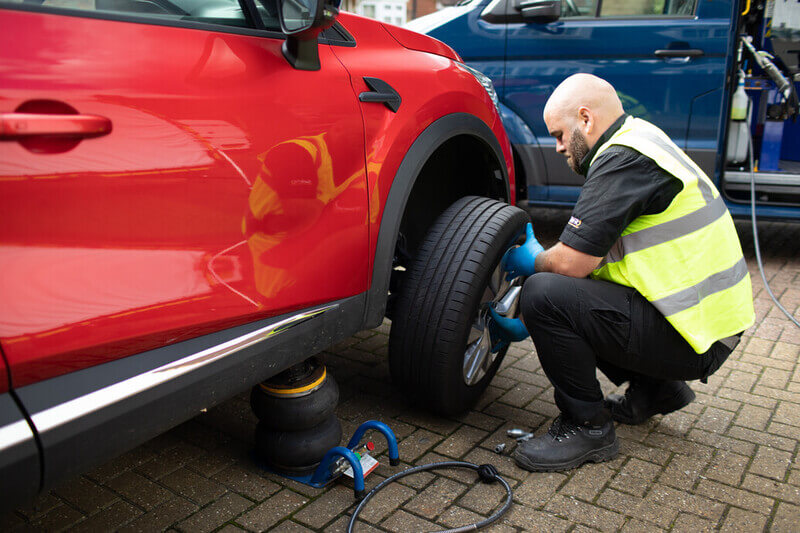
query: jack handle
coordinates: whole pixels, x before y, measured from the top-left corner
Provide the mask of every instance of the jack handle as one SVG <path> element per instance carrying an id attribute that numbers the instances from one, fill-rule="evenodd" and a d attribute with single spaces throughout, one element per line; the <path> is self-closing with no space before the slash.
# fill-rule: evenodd
<path id="1" fill-rule="evenodd" d="M 368 429 L 372 429 L 376 430 L 383 434 L 387 441 L 390 465 L 396 467 L 399 463 L 399 455 L 397 441 L 393 432 L 386 424 L 374 420 L 370 420 L 360 425 L 357 429 L 348 443 L 347 448 L 352 449 L 356 447 Z"/>
<path id="2" fill-rule="evenodd" d="M 323 458 L 313 475 L 310 482 L 314 486 L 322 485 L 327 482 L 330 475 L 330 467 L 336 457 L 342 457 L 348 461 L 353 469 L 354 493 L 355 498 L 360 501 L 366 494 L 365 490 L 363 469 L 359 460 L 356 456 L 350 449 L 340 446 L 336 446 L 328 451 Z"/>

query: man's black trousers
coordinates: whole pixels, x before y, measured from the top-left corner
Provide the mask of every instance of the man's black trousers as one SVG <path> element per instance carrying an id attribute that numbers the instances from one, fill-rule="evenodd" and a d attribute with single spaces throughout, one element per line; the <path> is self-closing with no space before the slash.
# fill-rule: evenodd
<path id="1" fill-rule="evenodd" d="M 595 374 L 598 367 L 617 386 L 634 377 L 655 384 L 662 380 L 691 380 L 704 378 L 716 371 L 729 355 L 731 349 L 717 341 L 705 354 L 697 354 L 657 309 L 634 289 L 613 283 L 585 278 L 574 278 L 551 273 L 537 273 L 526 280 L 520 300 L 522 316 L 534 342 L 542 367 L 555 389 L 555 401 L 561 411 L 577 422 L 602 422 L 608 415 L 602 411 L 603 394 Z"/>

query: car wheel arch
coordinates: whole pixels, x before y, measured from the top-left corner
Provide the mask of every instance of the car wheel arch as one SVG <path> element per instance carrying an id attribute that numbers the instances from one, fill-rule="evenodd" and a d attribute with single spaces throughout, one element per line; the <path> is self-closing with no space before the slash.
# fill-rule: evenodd
<path id="1" fill-rule="evenodd" d="M 426 216 L 430 225 L 440 213 L 455 200 L 468 195 L 487 195 L 508 202 L 511 198 L 508 172 L 502 148 L 491 128 L 476 116 L 466 113 L 453 113 L 437 119 L 419 134 L 406 153 L 397 170 L 383 210 L 375 252 L 371 285 L 368 291 L 363 328 L 371 328 L 380 325 L 386 313 L 388 295 L 398 239 L 405 214 L 418 207 L 415 198 L 425 197 L 420 192 L 435 179 L 439 181 L 439 185 L 457 185 L 449 188 L 450 197 L 441 199 L 433 205 L 427 205 Z M 443 162 L 448 156 L 442 154 L 465 147 L 463 143 L 480 149 L 467 152 L 474 162 L 476 157 L 484 158 L 488 166 L 494 167 L 494 171 L 483 179 L 460 179 L 457 171 L 448 171 L 443 177 L 437 175 L 436 170 Z M 425 227 L 418 227 L 416 233 L 424 232 Z"/>

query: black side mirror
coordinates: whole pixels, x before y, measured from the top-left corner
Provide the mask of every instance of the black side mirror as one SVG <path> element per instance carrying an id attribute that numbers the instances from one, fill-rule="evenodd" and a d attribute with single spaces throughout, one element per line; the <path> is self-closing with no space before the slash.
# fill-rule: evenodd
<path id="1" fill-rule="evenodd" d="M 524 19 L 540 23 L 545 23 L 552 22 L 560 18 L 562 5 L 560 0 L 514 0 L 514 8 L 521 13 Z"/>
<path id="2" fill-rule="evenodd" d="M 279 17 L 282 30 L 287 36 L 282 48 L 284 56 L 294 68 L 301 70 L 319 70 L 321 66 L 319 61 L 318 44 L 318 37 L 319 33 L 333 24 L 338 13 L 338 9 L 328 0 L 279 0 Z"/>

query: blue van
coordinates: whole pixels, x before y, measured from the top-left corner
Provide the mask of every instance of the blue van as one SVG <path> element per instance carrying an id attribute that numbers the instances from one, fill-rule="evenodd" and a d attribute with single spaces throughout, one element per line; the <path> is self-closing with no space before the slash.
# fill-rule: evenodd
<path id="1" fill-rule="evenodd" d="M 467 0 L 457 5 L 410 22 L 407 27 L 440 39 L 454 48 L 470 66 L 490 77 L 498 94 L 502 117 L 513 146 L 520 201 L 529 205 L 570 206 L 576 201 L 584 178 L 572 172 L 547 131 L 542 118 L 543 106 L 554 88 L 569 75 L 582 71 L 599 76 L 614 84 L 627 112 L 655 123 L 671 136 L 719 186 L 734 217 L 750 214 L 750 181 L 754 177 L 759 217 L 800 220 L 800 126 L 790 117 L 798 111 L 787 95 L 794 93 L 800 47 L 800 3 L 796 0 L 678 0 Z M 763 49 L 776 55 L 772 62 L 787 82 L 782 93 L 776 81 L 756 62 L 764 59 Z M 731 121 L 731 103 L 741 81 L 748 112 L 742 120 Z M 742 42 L 742 35 L 748 35 L 760 59 L 755 57 Z"/>

